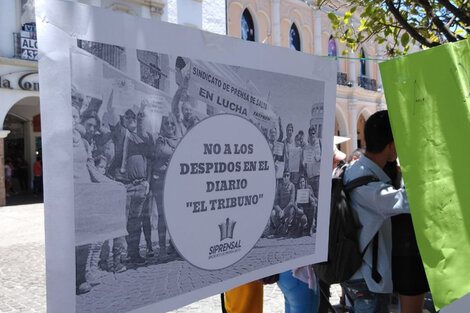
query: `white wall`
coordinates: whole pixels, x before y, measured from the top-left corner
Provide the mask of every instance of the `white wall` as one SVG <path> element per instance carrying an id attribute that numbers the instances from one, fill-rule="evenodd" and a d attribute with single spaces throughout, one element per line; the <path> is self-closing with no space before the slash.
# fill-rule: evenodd
<path id="1" fill-rule="evenodd" d="M 202 3 L 198 1 L 192 0 L 177 0 L 177 22 L 178 24 L 194 26 L 198 28 L 202 28 Z"/>
<path id="2" fill-rule="evenodd" d="M 0 57 L 13 57 L 14 53 L 13 38 L 13 33 L 21 31 L 17 27 L 17 15 L 16 0 L 1 0 L 0 13 L 0 29 L 1 33 L 0 38 Z"/>
<path id="3" fill-rule="evenodd" d="M 168 0 L 167 3 L 167 4 L 164 9 L 164 13 L 162 17 L 162 20 L 165 21 L 172 23 L 178 23 L 177 10 L 177 0 Z"/>
<path id="4" fill-rule="evenodd" d="M 226 1 L 222 0 L 203 0 L 202 7 L 202 29 L 211 32 L 219 34 L 226 35 Z"/>

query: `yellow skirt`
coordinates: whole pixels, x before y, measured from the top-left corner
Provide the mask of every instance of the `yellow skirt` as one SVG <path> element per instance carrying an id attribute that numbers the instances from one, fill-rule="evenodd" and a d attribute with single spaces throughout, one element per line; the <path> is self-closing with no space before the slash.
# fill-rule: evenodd
<path id="1" fill-rule="evenodd" d="M 263 313 L 263 284 L 257 281 L 245 284 L 228 291 L 225 294 L 225 308 L 228 313 Z"/>

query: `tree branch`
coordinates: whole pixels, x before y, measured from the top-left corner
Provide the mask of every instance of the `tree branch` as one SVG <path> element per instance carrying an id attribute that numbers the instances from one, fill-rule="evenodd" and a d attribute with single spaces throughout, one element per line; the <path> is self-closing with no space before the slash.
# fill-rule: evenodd
<path id="1" fill-rule="evenodd" d="M 464 23 L 469 26 L 470 26 L 470 16 L 469 16 L 463 12 L 464 11 L 456 7 L 450 2 L 447 0 L 436 0 L 451 12 L 458 18 Z"/>
<path id="2" fill-rule="evenodd" d="M 456 36 L 440 19 L 435 13 L 431 5 L 428 0 L 418 0 L 418 3 L 420 3 L 426 12 L 428 16 L 430 16 L 433 23 L 438 29 L 447 39 L 450 42 L 454 42 L 458 40 Z"/>
<path id="3" fill-rule="evenodd" d="M 385 0 L 385 2 L 389 10 L 393 15 L 399 24 L 401 24 L 406 31 L 417 41 L 423 45 L 427 47 L 431 47 L 441 45 L 438 43 L 430 40 L 420 35 L 403 17 L 400 13 L 399 11 L 394 5 L 392 0 Z"/>

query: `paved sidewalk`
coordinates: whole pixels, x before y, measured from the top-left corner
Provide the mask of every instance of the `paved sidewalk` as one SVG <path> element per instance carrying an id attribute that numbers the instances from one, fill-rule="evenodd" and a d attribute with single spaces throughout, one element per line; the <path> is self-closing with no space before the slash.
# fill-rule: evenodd
<path id="1" fill-rule="evenodd" d="M 43 204 L 33 204 L 31 205 L 0 207 L 0 312 L 46 312 L 45 264 L 44 237 L 44 215 Z M 284 301 L 282 293 L 275 284 L 265 286 L 264 293 L 264 313 L 284 313 Z M 220 303 L 220 295 L 215 295 L 173 311 L 173 313 L 186 313 L 195 312 L 210 313 L 221 312 Z M 341 289 L 336 284 L 332 289 L 331 304 L 338 305 Z"/>

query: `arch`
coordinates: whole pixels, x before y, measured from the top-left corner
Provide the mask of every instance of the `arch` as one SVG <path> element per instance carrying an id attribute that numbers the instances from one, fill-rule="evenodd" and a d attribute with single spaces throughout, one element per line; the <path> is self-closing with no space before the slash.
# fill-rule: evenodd
<path id="1" fill-rule="evenodd" d="M 257 32 L 255 26 L 255 19 L 253 18 L 253 14 L 251 13 L 249 8 L 245 8 L 242 13 L 241 17 L 240 18 L 240 34 L 241 39 L 249 41 L 256 41 Z"/>
<path id="2" fill-rule="evenodd" d="M 289 32 L 289 48 L 293 50 L 302 51 L 302 42 L 301 35 L 298 28 L 294 22 L 291 26 Z"/>
<path id="3" fill-rule="evenodd" d="M 228 31 L 230 36 L 235 36 L 233 37 L 241 38 L 240 19 L 243 12 L 244 8 L 240 3 L 236 2 L 235 2 L 231 4 L 228 10 Z"/>
<path id="4" fill-rule="evenodd" d="M 281 46 L 285 47 L 289 47 L 289 32 L 291 25 L 291 21 L 288 19 L 286 18 L 281 21 Z"/>
<path id="5" fill-rule="evenodd" d="M 303 50 L 301 50 L 307 53 L 313 53 L 313 35 L 309 27 L 304 25 L 302 28 L 302 34 L 303 42 L 302 41 Z"/>
<path id="6" fill-rule="evenodd" d="M 335 133 L 335 135 L 345 136 L 349 136 L 348 131 L 347 117 L 343 109 L 338 105 L 336 105 L 335 118 L 338 123 L 339 129 L 339 134 Z"/>
<path id="7" fill-rule="evenodd" d="M 368 107 L 363 107 L 359 112 L 356 117 L 357 133 L 357 147 L 360 148 L 365 148 L 364 129 L 365 123 L 369 117 L 370 117 L 371 113 L 367 108 Z"/>
<path id="8" fill-rule="evenodd" d="M 356 117 L 355 116 L 356 120 L 362 115 L 364 116 L 366 120 L 373 114 L 368 107 L 365 106 L 360 109 L 362 110 L 359 110 Z"/>
<path id="9" fill-rule="evenodd" d="M 14 191 L 26 191 L 30 189 L 30 183 L 33 176 L 33 165 L 36 160 L 36 157 L 41 155 L 42 151 L 41 146 L 41 138 L 39 117 L 40 111 L 39 106 L 39 96 L 24 96 L 23 92 L 23 96 L 11 106 L 2 117 L 2 128 L 11 132 L 3 140 L 4 147 L 2 152 L 5 157 L 14 160 L 24 159 L 28 167 L 21 171 L 17 177 L 12 182 Z"/>
<path id="10" fill-rule="evenodd" d="M 290 13 L 291 21 L 296 24 L 299 25 L 304 25 L 304 21 L 302 17 L 302 15 L 299 10 L 295 9 L 293 9 Z"/>
<path id="11" fill-rule="evenodd" d="M 271 21 L 268 15 L 263 11 L 259 11 L 257 12 L 258 16 L 258 23 L 259 27 L 257 30 L 258 38 L 259 42 L 270 44 L 272 43 L 271 34 Z"/>
<path id="12" fill-rule="evenodd" d="M 4 104 L 0 108 L 0 130 L 3 128 L 4 121 L 6 116 L 13 107 L 18 103 L 24 102 L 27 103 L 35 99 L 39 99 L 39 92 L 28 92 L 36 95 L 32 96 L 27 96 L 22 92 L 15 90 L 2 89 L 0 93 L 0 102 Z"/>

